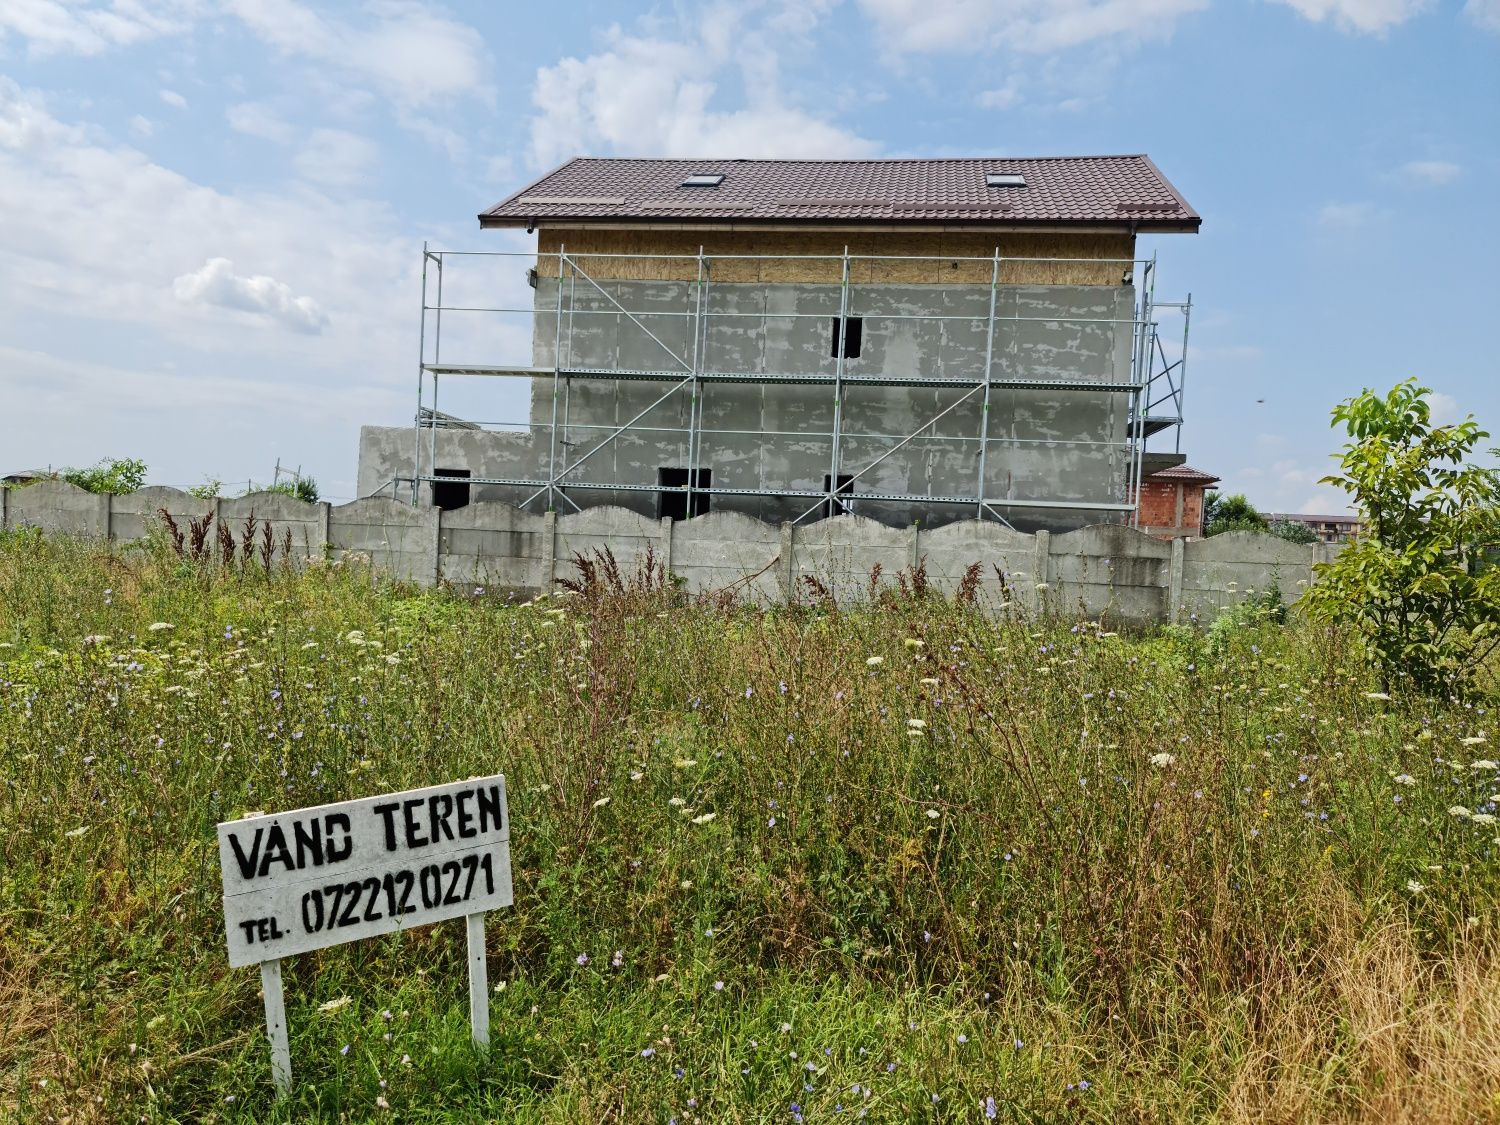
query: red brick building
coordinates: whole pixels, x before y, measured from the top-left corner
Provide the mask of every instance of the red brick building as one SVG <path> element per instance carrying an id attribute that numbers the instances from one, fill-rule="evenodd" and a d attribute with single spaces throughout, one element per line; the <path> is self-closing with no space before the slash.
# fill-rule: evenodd
<path id="1" fill-rule="evenodd" d="M 1153 470 L 1148 462 L 1141 488 L 1139 522 L 1140 529 L 1155 537 L 1168 539 L 1200 536 L 1202 531 L 1204 492 L 1221 479 L 1183 464 Z"/>

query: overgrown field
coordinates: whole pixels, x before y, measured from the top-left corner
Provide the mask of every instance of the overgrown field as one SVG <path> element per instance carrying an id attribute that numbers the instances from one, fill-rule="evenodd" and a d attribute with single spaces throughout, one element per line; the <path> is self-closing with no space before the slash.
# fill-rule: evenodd
<path id="1" fill-rule="evenodd" d="M 11 534 L 0 542 L 0 1114 L 30 1121 L 818 1122 L 1500 1120 L 1500 926 L 1493 719 L 1482 706 L 1382 700 L 1341 634 L 1239 618 L 1204 635 L 1180 628 L 1132 636 L 1061 614 L 1042 623 L 908 595 L 874 608 L 698 606 L 663 591 L 546 599 L 530 605 L 376 583 L 360 568 L 227 572 L 158 551 L 121 549 Z M 509 779 L 517 904 L 489 918 L 494 1050 L 484 1059 L 469 1049 L 461 922 L 296 957 L 284 966 L 297 1086 L 289 1105 L 272 1101 L 256 971 L 226 967 L 213 826 L 225 819 L 498 772 Z M 991 576 L 980 601 L 1004 598 Z"/>

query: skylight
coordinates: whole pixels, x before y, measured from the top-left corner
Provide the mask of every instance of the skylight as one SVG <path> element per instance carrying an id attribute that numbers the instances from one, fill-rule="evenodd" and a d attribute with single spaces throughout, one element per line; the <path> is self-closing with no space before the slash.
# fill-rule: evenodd
<path id="1" fill-rule="evenodd" d="M 1026 183 L 1024 175 L 1017 173 L 1000 173 L 990 172 L 985 175 L 987 188 L 1006 187 L 1025 187 Z"/>
<path id="2" fill-rule="evenodd" d="M 691 175 L 681 182 L 681 187 L 718 187 L 725 178 L 723 174 L 700 173 Z"/>

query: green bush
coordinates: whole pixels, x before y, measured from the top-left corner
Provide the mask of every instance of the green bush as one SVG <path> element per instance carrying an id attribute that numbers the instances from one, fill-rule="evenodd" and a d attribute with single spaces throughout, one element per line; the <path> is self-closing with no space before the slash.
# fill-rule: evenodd
<path id="1" fill-rule="evenodd" d="M 137 491 L 144 482 L 147 466 L 143 460 L 107 458 L 88 468 L 64 468 L 59 474 L 62 479 L 90 493 L 122 495 Z"/>

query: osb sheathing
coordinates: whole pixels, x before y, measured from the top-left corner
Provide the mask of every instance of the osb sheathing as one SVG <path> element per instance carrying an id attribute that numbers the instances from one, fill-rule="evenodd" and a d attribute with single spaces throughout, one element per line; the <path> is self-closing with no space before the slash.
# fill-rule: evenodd
<path id="1" fill-rule="evenodd" d="M 1084 233 L 701 231 L 592 229 L 544 229 L 539 230 L 538 273 L 545 278 L 558 276 L 560 250 L 564 249 L 580 270 L 596 280 L 697 280 L 700 246 L 706 258 L 705 273 L 711 281 L 801 284 L 838 284 L 842 275 L 842 256 L 847 245 L 850 256 L 850 278 L 853 283 L 918 284 L 982 284 L 991 281 L 995 250 L 1001 255 L 1000 282 L 1010 284 L 1119 285 L 1128 267 L 1121 261 L 1134 257 L 1134 237 L 1124 232 Z M 606 257 L 600 255 L 644 255 L 637 257 Z"/>

